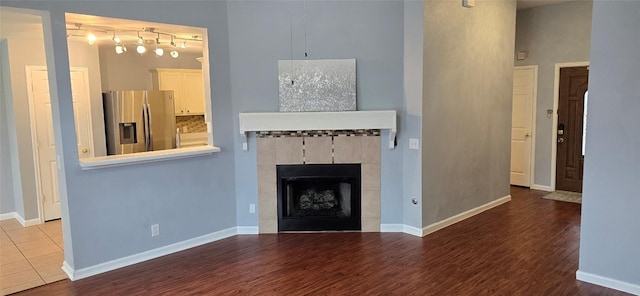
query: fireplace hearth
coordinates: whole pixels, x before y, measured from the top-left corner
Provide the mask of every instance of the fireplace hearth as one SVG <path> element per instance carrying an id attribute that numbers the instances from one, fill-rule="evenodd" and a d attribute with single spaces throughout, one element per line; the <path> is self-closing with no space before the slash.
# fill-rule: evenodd
<path id="1" fill-rule="evenodd" d="M 302 231 L 361 230 L 361 169 L 360 164 L 297 164 L 295 165 L 280 165 L 276 167 L 277 179 L 278 231 Z"/>

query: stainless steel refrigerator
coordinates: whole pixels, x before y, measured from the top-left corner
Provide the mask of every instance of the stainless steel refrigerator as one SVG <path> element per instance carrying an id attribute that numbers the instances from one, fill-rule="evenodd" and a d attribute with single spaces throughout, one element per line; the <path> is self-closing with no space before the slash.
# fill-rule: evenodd
<path id="1" fill-rule="evenodd" d="M 103 93 L 103 102 L 107 149 L 107 155 L 113 155 L 170 149 L 176 148 L 176 130 L 173 91 L 110 91 Z"/>

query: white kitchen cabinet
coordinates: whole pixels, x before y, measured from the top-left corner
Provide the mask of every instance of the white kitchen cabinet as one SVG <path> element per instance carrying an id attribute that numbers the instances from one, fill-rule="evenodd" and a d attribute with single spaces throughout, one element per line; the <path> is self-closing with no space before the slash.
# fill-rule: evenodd
<path id="1" fill-rule="evenodd" d="M 170 90 L 174 91 L 175 112 L 177 116 L 186 115 L 203 115 L 205 110 L 204 93 L 204 88 L 203 84 L 202 71 L 198 69 L 172 69 L 161 68 L 152 70 L 152 82 L 154 90 Z"/>

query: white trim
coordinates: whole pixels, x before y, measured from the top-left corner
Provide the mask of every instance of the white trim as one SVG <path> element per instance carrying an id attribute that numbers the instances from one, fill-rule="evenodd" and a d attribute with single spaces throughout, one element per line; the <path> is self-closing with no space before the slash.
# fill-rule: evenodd
<path id="1" fill-rule="evenodd" d="M 490 209 L 498 206 L 510 201 L 511 199 L 511 195 L 507 195 L 498 199 L 485 204 L 448 218 L 424 227 L 422 231 L 423 235 L 427 235 L 459 222 Z"/>
<path id="2" fill-rule="evenodd" d="M 65 262 L 63 264 L 63 269 L 72 281 L 88 277 L 110 271 L 156 258 L 195 247 L 230 237 L 236 235 L 237 231 L 236 227 L 232 227 L 226 229 L 169 245 L 132 255 L 80 269 L 75 270 Z"/>
<path id="3" fill-rule="evenodd" d="M 381 224 L 380 227 L 380 232 L 397 233 L 399 233 L 403 232 L 404 226 L 403 224 Z"/>
<path id="4" fill-rule="evenodd" d="M 589 66 L 591 62 L 587 61 L 580 61 L 582 62 L 555 63 L 554 81 L 554 85 L 553 92 L 554 90 L 553 103 L 553 117 L 551 133 L 552 137 L 551 146 L 551 178 L 550 183 L 551 191 L 555 191 L 556 181 L 556 173 L 557 151 L 557 134 L 558 116 L 559 94 L 559 90 L 560 68 L 574 67 Z"/>
<path id="5" fill-rule="evenodd" d="M 43 200 L 41 191 L 40 163 L 38 149 L 36 143 L 38 143 L 37 135 L 35 111 L 35 104 L 33 94 L 33 87 L 31 75 L 33 71 L 47 71 L 46 66 L 25 66 L 26 81 L 29 113 L 30 117 L 29 128 L 31 133 L 32 153 L 34 164 L 34 180 L 35 182 L 38 211 L 40 222 L 44 222 L 44 211 Z"/>
<path id="6" fill-rule="evenodd" d="M 10 212 L 6 213 L 0 214 L 0 220 L 4 220 L 15 219 L 17 220 L 16 216 L 19 215 L 15 212 Z"/>
<path id="7" fill-rule="evenodd" d="M 238 226 L 236 227 L 237 231 L 237 234 L 259 234 L 259 231 L 258 226 Z"/>
<path id="8" fill-rule="evenodd" d="M 15 215 L 13 218 L 14 218 L 24 227 L 34 226 L 35 225 L 42 224 L 41 220 L 42 219 L 38 218 L 27 220 L 25 220 L 21 215 L 14 211 Z"/>
<path id="9" fill-rule="evenodd" d="M 193 147 L 143 152 L 130 154 L 114 155 L 104 156 L 79 160 L 79 164 L 82 170 L 98 169 L 119 166 L 162 161 L 201 156 L 215 153 L 221 151 L 220 147 L 208 146 L 196 146 L 198 147 Z"/>
<path id="10" fill-rule="evenodd" d="M 397 115 L 395 110 L 379 110 L 377 111 L 353 111 L 331 112 L 276 112 L 254 113 L 239 113 L 239 130 L 243 140 L 243 150 L 248 150 L 246 139 L 246 132 L 258 131 L 325 130 L 376 129 L 389 129 L 389 149 L 395 148 L 395 136 L 397 129 Z"/>
<path id="11" fill-rule="evenodd" d="M 421 237 L 425 236 L 424 230 L 416 227 L 411 226 L 404 224 L 403 227 L 403 231 L 404 233 L 416 236 Z"/>
<path id="12" fill-rule="evenodd" d="M 609 288 L 629 293 L 636 295 L 640 295 L 640 285 L 626 282 L 610 278 L 589 273 L 578 270 L 576 273 L 576 279 L 585 282 Z"/>
<path id="13" fill-rule="evenodd" d="M 542 185 L 536 184 L 532 184 L 534 185 L 531 185 L 530 189 L 537 190 L 545 191 L 550 192 L 554 191 L 551 186 Z"/>
<path id="14" fill-rule="evenodd" d="M 74 271 L 74 269 L 68 264 L 66 260 L 64 260 L 61 269 L 66 273 L 68 278 L 71 279 L 72 279 Z"/>
<path id="15" fill-rule="evenodd" d="M 532 69 L 534 73 L 533 82 L 532 106 L 530 139 L 531 143 L 530 152 L 529 178 L 529 183 L 530 189 L 535 182 L 535 153 L 536 135 L 537 113 L 537 101 L 538 79 L 538 65 L 529 65 L 525 66 L 517 66 L 513 69 L 520 69 L 524 70 L 528 69 Z"/>

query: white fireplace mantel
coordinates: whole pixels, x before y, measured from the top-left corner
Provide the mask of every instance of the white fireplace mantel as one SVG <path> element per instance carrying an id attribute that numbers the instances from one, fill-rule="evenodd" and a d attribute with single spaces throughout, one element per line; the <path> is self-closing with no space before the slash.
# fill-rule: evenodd
<path id="1" fill-rule="evenodd" d="M 239 129 L 243 139 L 243 150 L 248 150 L 247 137 L 247 132 L 274 131 L 294 131 L 317 130 L 347 130 L 370 129 L 389 129 L 389 148 L 394 150 L 395 144 L 395 138 L 397 130 L 395 110 L 383 110 L 379 111 L 352 111 L 330 112 L 281 112 L 259 113 L 239 113 Z"/>

